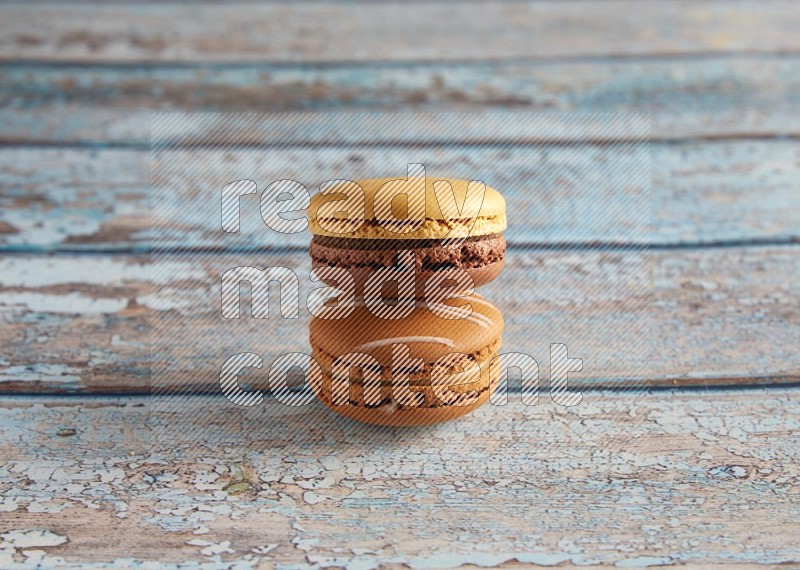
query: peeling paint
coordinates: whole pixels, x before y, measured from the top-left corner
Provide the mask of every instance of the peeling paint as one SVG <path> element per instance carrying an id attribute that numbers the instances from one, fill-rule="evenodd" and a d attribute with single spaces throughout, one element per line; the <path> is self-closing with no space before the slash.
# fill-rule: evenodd
<path id="1" fill-rule="evenodd" d="M 35 547 L 49 547 L 58 546 L 67 542 L 69 538 L 54 533 L 48 530 L 21 530 L 0 534 L 0 548 L 8 548 L 25 549 Z"/>
<path id="2" fill-rule="evenodd" d="M 97 298 L 84 296 L 77 292 L 59 295 L 30 292 L 6 292 L 0 294 L 0 305 L 7 305 L 11 306 L 18 305 L 35 312 L 42 313 L 65 314 L 107 314 L 119 312 L 127 306 L 129 299 L 121 298 Z"/>
<path id="3" fill-rule="evenodd" d="M 634 566 L 701 563 L 746 563 L 800 560 L 800 550 L 782 538 L 800 530 L 794 498 L 800 479 L 800 451 L 793 438 L 800 429 L 798 388 L 765 390 L 756 400 L 751 391 L 672 392 L 632 400 L 619 394 L 588 400 L 579 412 L 547 408 L 476 414 L 472 420 L 421 432 L 399 430 L 372 439 L 322 415 L 303 441 L 296 438 L 308 425 L 308 416 L 288 415 L 263 426 L 272 443 L 217 432 L 207 399 L 195 399 L 198 414 L 187 410 L 182 420 L 206 430 L 206 441 L 186 447 L 176 442 L 168 449 L 149 448 L 148 407 L 134 407 L 147 398 L 64 400 L 52 403 L 22 398 L 0 407 L 0 422 L 14 448 L 0 468 L 0 510 L 13 514 L 20 528 L 35 528 L 42 516 L 94 522 L 65 529 L 69 541 L 59 545 L 0 548 L 0 568 L 37 559 L 44 565 L 94 567 L 90 552 L 73 548 L 94 528 L 113 526 L 126 546 L 147 554 L 142 567 L 159 558 L 162 548 L 193 548 L 182 565 L 193 569 L 259 566 L 373 568 L 383 563 L 416 568 L 452 568 L 467 564 L 490 567 L 512 564 Z M 82 425 L 77 446 L 54 433 L 62 426 Z M 249 488 L 234 494 L 231 486 L 246 481 Z M 120 558 L 114 565 L 131 565 L 128 558 Z M 747 542 L 747 551 L 729 548 Z M 721 515 L 709 524 L 709 511 Z M 145 451 L 129 454 L 143 442 Z"/>
<path id="4" fill-rule="evenodd" d="M 0 384 L 8 382 L 27 381 L 45 382 L 50 385 L 55 384 L 59 384 L 66 387 L 71 386 L 78 387 L 80 384 L 82 369 L 60 364 L 44 364 L 35 363 L 27 365 L 8 366 L 0 369 Z"/>

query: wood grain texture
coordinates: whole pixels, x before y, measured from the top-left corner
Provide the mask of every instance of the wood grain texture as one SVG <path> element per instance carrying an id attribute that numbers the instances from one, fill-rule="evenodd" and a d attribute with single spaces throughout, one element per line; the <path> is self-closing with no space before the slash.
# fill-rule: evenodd
<path id="1" fill-rule="evenodd" d="M 431 63 L 406 62 L 326 66 L 242 64 L 140 65 L 0 64 L 0 143 L 149 145 L 151 112 L 158 111 L 225 112 L 264 112 L 368 110 L 438 110 L 522 109 L 538 112 L 588 112 L 651 113 L 651 140 L 696 138 L 800 136 L 800 120 L 796 111 L 800 101 L 800 60 L 795 56 L 744 56 L 735 58 L 706 56 L 696 58 L 606 59 L 589 61 L 533 63 L 520 61 Z"/>
<path id="2" fill-rule="evenodd" d="M 207 398 L 188 399 L 174 421 L 206 436 L 193 447 L 151 445 L 148 398 L 90 399 L 11 398 L 0 402 L 0 421 L 8 435 L 0 444 L 5 461 L 0 465 L 0 564 L 68 568 L 123 567 L 208 568 L 316 567 L 373 568 L 377 567 L 450 568 L 469 563 L 486 567 L 570 565 L 603 566 L 800 564 L 800 550 L 788 537 L 798 534 L 800 390 L 775 388 L 749 391 L 665 392 L 637 398 L 623 394 L 601 394 L 570 410 L 553 405 L 484 407 L 461 421 L 425 429 L 370 430 L 339 421 L 323 410 L 279 410 L 257 425 L 246 422 L 229 432 L 209 422 L 204 412 L 219 403 Z"/>
<path id="3" fill-rule="evenodd" d="M 325 2 L 238 4 L 235 11 L 223 5 L 161 3 L 132 7 L 120 4 L 80 6 L 72 5 L 39 6 L 35 11 L 22 6 L 4 5 L 0 28 L 0 59 L 104 61 L 304 61 L 439 60 L 632 56 L 659 54 L 790 52 L 800 50 L 796 29 L 800 28 L 800 15 L 791 0 L 736 3 L 717 1 L 695 3 L 674 1 L 641 3 L 635 0 L 614 0 L 601 2 L 516 2 L 485 8 L 474 3 L 422 2 L 409 6 L 386 3 L 329 3 Z"/>
<path id="4" fill-rule="evenodd" d="M 506 236 L 510 244 L 646 243 L 660 246 L 760 242 L 791 242 L 800 239 L 800 210 L 797 206 L 797 180 L 800 175 L 799 145 L 790 141 L 701 142 L 689 145 L 652 144 L 647 157 L 637 158 L 642 148 L 627 153 L 616 145 L 582 145 L 572 148 L 541 146 L 499 149 L 489 147 L 425 151 L 336 147 L 325 149 L 294 149 L 247 152 L 188 153 L 194 163 L 171 178 L 172 189 L 196 207 L 217 201 L 197 201 L 197 191 L 213 196 L 228 182 L 242 178 L 255 179 L 261 191 L 272 181 L 289 177 L 301 181 L 313 192 L 323 180 L 372 172 L 404 174 L 405 164 L 423 155 L 429 173 L 446 172 L 468 178 L 480 177 L 503 192 L 509 204 L 510 226 Z M 89 251 L 146 251 L 151 238 L 150 181 L 150 152 L 122 150 L 2 148 L 0 156 L 0 250 L 26 252 Z M 308 234 L 281 235 L 266 228 L 258 214 L 258 197 L 242 205 L 243 236 L 263 247 L 307 247 Z M 218 207 L 206 215 L 182 221 L 171 247 L 194 248 L 220 246 Z M 635 183 L 634 194 L 624 193 L 623 169 L 641 163 L 650 172 L 635 169 L 628 182 Z M 646 192 L 648 181 L 651 186 L 649 201 Z M 582 214 L 569 215 L 569 207 Z"/>
<path id="5" fill-rule="evenodd" d="M 506 314 L 503 352 L 520 351 L 533 355 L 540 364 L 543 382 L 547 380 L 550 342 L 566 342 L 576 357 L 584 358 L 584 373 L 571 375 L 573 385 L 594 388 L 647 380 L 654 386 L 692 385 L 701 386 L 800 382 L 800 312 L 800 292 L 791 276 L 800 274 L 800 248 L 785 246 L 655 251 L 651 258 L 626 251 L 509 251 L 505 274 L 480 291 Z M 4 325 L 0 329 L 0 390 L 9 393 L 148 393 L 152 359 L 174 359 L 186 380 L 158 387 L 218 391 L 217 370 L 228 356 L 245 350 L 263 354 L 269 364 L 282 352 L 308 352 L 305 298 L 314 286 L 307 277 L 311 265 L 305 252 L 234 256 L 210 255 L 169 258 L 151 266 L 149 258 L 126 256 L 9 256 L 0 263 L 0 299 Z M 218 315 L 218 284 L 222 272 L 238 265 L 280 265 L 297 271 L 301 287 L 300 319 L 243 319 L 224 325 Z M 158 347 L 150 354 L 151 324 L 160 325 L 168 321 L 170 326 L 157 328 Z M 254 386 L 264 386 L 264 378 L 253 378 Z"/>
<path id="6" fill-rule="evenodd" d="M 0 5 L 0 407 L 0 568 L 163 568 L 209 570 L 256 568 L 425 568 L 547 566 L 799 566 L 800 502 L 800 263 L 798 189 L 800 162 L 800 11 L 792 0 L 641 2 L 637 0 L 513 2 L 493 6 L 425 0 L 411 3 L 329 2 L 216 5 L 192 2 Z M 500 150 L 473 145 L 484 134 L 465 119 L 461 147 L 441 152 L 435 166 L 492 179 L 508 198 L 514 216 L 508 267 L 503 279 L 481 291 L 507 313 L 506 350 L 532 352 L 547 377 L 546 343 L 564 341 L 585 366 L 570 382 L 585 393 L 579 407 L 562 409 L 544 395 L 539 406 L 523 406 L 516 391 L 507 406 L 485 406 L 462 421 L 421 430 L 369 429 L 337 419 L 318 405 L 289 409 L 268 396 L 263 406 L 244 410 L 216 397 L 149 398 L 151 364 L 171 352 L 190 356 L 181 390 L 206 389 L 222 352 L 307 350 L 304 320 L 243 321 L 233 334 L 222 334 L 211 318 L 220 272 L 237 263 L 229 256 L 186 252 L 215 246 L 213 215 L 179 226 L 178 255 L 154 265 L 149 258 L 150 116 L 153 111 L 511 110 L 650 113 L 652 130 L 652 259 L 629 247 L 599 248 L 595 242 L 629 245 L 639 242 L 609 181 L 619 171 L 607 138 L 570 130 L 519 140 L 512 125 L 503 134 L 516 146 Z M 435 139 L 439 124 L 408 132 L 348 137 L 288 130 L 294 149 L 263 148 L 264 131 L 244 132 L 252 156 L 207 162 L 220 176 L 295 177 L 311 185 L 351 169 L 404 168 L 409 156 L 394 143 Z M 254 233 L 268 252 L 240 259 L 295 268 L 307 293 L 307 234 L 279 243 L 271 232 Z M 530 181 L 550 187 L 584 214 L 579 225 L 532 197 Z M 218 190 L 219 179 L 189 171 L 170 180 L 179 195 Z M 266 153 L 296 171 L 254 167 Z M 150 350 L 151 332 L 169 321 L 172 333 Z M 645 377 L 660 390 L 632 393 Z M 184 143 L 197 143 L 190 130 L 178 133 Z"/>

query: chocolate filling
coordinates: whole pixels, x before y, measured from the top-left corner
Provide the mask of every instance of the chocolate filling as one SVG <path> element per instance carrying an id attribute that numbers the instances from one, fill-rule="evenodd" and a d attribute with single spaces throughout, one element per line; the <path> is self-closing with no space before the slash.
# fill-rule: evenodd
<path id="1" fill-rule="evenodd" d="M 416 271 L 433 271 L 454 267 L 466 269 L 475 269 L 503 260 L 506 248 L 505 240 L 501 234 L 469 237 L 459 246 L 444 246 L 441 240 L 434 239 L 418 240 L 376 240 L 314 236 L 310 248 L 310 253 L 315 267 L 323 266 L 376 269 L 399 266 L 399 252 L 412 249 L 416 254 Z"/>

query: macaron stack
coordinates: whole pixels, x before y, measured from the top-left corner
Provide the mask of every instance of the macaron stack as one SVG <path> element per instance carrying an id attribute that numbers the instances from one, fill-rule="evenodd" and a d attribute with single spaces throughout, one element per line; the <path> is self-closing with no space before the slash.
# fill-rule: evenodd
<path id="1" fill-rule="evenodd" d="M 355 181 L 363 191 L 363 202 L 347 200 L 348 195 L 331 190 L 313 196 L 309 208 L 309 226 L 313 235 L 310 251 L 314 270 L 326 284 L 350 292 L 354 297 L 350 310 L 331 311 L 331 318 L 313 317 L 309 328 L 313 356 L 322 370 L 321 376 L 310 378 L 313 391 L 324 404 L 345 417 L 380 425 L 425 425 L 449 420 L 470 412 L 488 400 L 500 379 L 499 351 L 504 323 L 500 311 L 472 290 L 497 278 L 504 266 L 506 215 L 504 198 L 492 187 L 475 193 L 465 180 L 423 178 L 425 205 L 407 203 L 405 210 L 395 201 L 382 204 L 382 189 L 392 184 L 391 178 Z M 450 294 L 431 301 L 431 291 L 443 282 L 451 284 Z M 394 274 L 407 276 L 388 288 L 381 277 Z M 442 199 L 441 183 L 448 184 L 455 201 Z M 419 214 L 413 224 L 407 222 L 414 207 Z M 341 280 L 342 269 L 353 277 Z M 468 201 L 478 197 L 480 202 L 470 205 Z M 453 287 L 462 286 L 455 295 Z"/>

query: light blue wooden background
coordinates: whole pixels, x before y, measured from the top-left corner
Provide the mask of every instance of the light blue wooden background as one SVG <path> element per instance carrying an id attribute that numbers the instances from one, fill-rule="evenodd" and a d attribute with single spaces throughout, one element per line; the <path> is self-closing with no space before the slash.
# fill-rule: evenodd
<path id="1" fill-rule="evenodd" d="M 800 8 L 791 0 L 686 2 L 617 0 L 383 3 L 334 1 L 301 3 L 4 3 L 0 9 L 0 451 L 0 567 L 176 567 L 207 568 L 430 567 L 532 565 L 778 564 L 799 562 L 797 513 L 800 308 Z M 179 321 L 215 281 L 220 257 L 182 265 L 175 279 L 153 280 L 149 255 L 150 121 L 153 112 L 496 111 L 650 114 L 651 298 L 634 295 L 639 276 L 619 269 L 619 252 L 640 245 L 620 228 L 613 199 L 583 226 L 544 216 L 525 182 L 562 183 L 576 204 L 615 173 L 609 158 L 619 141 L 562 130 L 499 150 L 480 142 L 481 131 L 460 123 L 469 149 L 443 148 L 438 165 L 445 170 L 488 158 L 516 216 L 537 220 L 510 228 L 509 271 L 528 276 L 535 288 L 494 291 L 523 323 L 558 313 L 589 339 L 594 326 L 624 329 L 631 314 L 646 305 L 652 312 L 652 396 L 638 401 L 602 391 L 577 410 L 546 408 L 481 409 L 467 420 L 425 432 L 393 432 L 366 437 L 331 421 L 310 427 L 304 417 L 265 407 L 281 428 L 261 433 L 260 446 L 243 449 L 233 433 L 203 414 L 205 399 L 190 400 L 178 423 L 208 436 L 206 445 L 156 452 L 148 447 L 149 321 L 159 311 L 173 311 Z M 317 154 L 333 164 L 406 162 L 395 143 L 431 136 L 420 129 L 327 140 L 325 149 L 279 151 L 305 165 Z M 641 376 L 642 361 L 619 349 L 608 354 L 603 380 Z M 301 235 L 273 258 L 292 267 L 306 262 Z M 580 288 L 580 277 L 608 272 L 602 303 Z M 185 227 L 185 248 L 207 247 L 208 227 Z M 542 278 L 544 266 L 561 278 L 575 276 L 576 290 L 567 291 Z M 255 145 L 265 136 L 256 129 L 242 135 Z M 190 175 L 175 186 L 192 192 Z M 309 168 L 309 179 L 327 175 Z"/>

